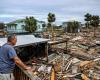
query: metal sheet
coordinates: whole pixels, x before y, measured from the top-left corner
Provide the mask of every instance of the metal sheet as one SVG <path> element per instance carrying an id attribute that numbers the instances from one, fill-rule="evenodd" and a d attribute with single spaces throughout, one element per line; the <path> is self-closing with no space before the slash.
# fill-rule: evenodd
<path id="1" fill-rule="evenodd" d="M 15 46 L 22 46 L 30 44 L 37 43 L 47 42 L 49 39 L 39 38 L 34 37 L 34 35 L 18 35 L 17 38 L 17 42 Z M 7 42 L 7 38 L 0 38 L 0 46 L 4 45 L 3 44 Z"/>

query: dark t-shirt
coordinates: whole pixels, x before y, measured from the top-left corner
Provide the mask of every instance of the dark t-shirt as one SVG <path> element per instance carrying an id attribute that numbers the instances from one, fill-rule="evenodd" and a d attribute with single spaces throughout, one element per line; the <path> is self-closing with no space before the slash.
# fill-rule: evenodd
<path id="1" fill-rule="evenodd" d="M 15 64 L 12 58 L 16 57 L 16 55 L 17 57 L 16 52 L 12 46 L 7 43 L 3 45 L 0 49 L 0 73 L 5 73 L 3 74 L 12 73 L 13 72 L 15 65 Z"/>

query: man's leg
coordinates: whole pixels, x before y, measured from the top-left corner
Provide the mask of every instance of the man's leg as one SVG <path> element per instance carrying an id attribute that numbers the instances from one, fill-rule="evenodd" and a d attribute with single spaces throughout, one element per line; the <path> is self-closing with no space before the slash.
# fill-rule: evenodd
<path id="1" fill-rule="evenodd" d="M 10 76 L 10 80 L 15 80 L 14 77 L 13 73 L 11 73 Z"/>
<path id="2" fill-rule="evenodd" d="M 0 80 L 4 80 L 4 78 L 2 74 L 0 74 Z"/>
<path id="3" fill-rule="evenodd" d="M 0 74 L 0 80 L 9 80 L 9 75 L 7 74 Z"/>
<path id="4" fill-rule="evenodd" d="M 13 73 L 9 73 L 11 74 L 0 74 L 0 80 L 14 80 L 14 78 Z"/>

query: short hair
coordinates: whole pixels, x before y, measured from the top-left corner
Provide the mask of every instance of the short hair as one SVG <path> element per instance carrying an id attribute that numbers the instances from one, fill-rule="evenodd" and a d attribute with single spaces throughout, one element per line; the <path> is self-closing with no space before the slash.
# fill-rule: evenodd
<path id="1" fill-rule="evenodd" d="M 7 41 L 10 42 L 15 38 L 16 38 L 16 35 L 14 34 L 10 34 L 9 36 L 8 34 Z"/>

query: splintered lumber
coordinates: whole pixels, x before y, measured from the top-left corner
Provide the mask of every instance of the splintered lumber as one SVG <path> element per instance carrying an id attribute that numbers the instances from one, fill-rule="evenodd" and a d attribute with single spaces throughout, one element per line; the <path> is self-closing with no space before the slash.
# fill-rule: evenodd
<path id="1" fill-rule="evenodd" d="M 81 76 L 83 80 L 91 80 L 84 74 L 81 75 Z"/>
<path id="2" fill-rule="evenodd" d="M 67 53 L 70 55 L 78 58 L 82 60 L 91 60 L 95 59 L 95 56 L 94 56 L 90 54 L 85 53 L 81 51 L 73 51 L 75 52 Z"/>
<path id="3" fill-rule="evenodd" d="M 79 68 L 81 72 L 84 74 L 82 78 L 83 80 L 88 80 L 87 78 L 90 78 L 94 80 L 100 80 L 100 72 L 97 72 L 100 71 L 99 69 L 96 69 L 97 66 L 99 66 L 97 65 L 97 62 L 100 62 L 100 58 L 97 58 L 93 60 L 90 60 L 90 61 L 83 61 L 80 63 Z M 95 78 L 95 79 L 94 79 Z M 90 80 L 90 79 L 89 79 Z"/>
<path id="4" fill-rule="evenodd" d="M 82 52 L 76 51 L 72 52 L 74 51 L 70 52 L 67 52 L 67 54 L 68 54 L 79 59 L 84 60 L 91 60 L 95 59 L 95 56 L 94 56 L 90 54 L 85 53 L 81 51 Z M 65 49 L 57 48 L 53 48 L 52 51 L 64 52 L 65 54 L 66 50 Z"/>
<path id="5" fill-rule="evenodd" d="M 55 80 L 56 79 L 55 74 L 56 76 L 54 68 L 52 68 L 51 77 L 51 79 L 49 80 Z"/>
<path id="6" fill-rule="evenodd" d="M 84 61 L 79 64 L 81 65 L 79 65 L 82 70 L 82 67 L 86 67 L 84 68 L 89 67 L 87 68 L 94 67 L 92 66 L 96 63 L 94 62 L 99 62 L 100 60 L 100 58 L 99 58 L 92 60 L 88 61 Z"/>
<path id="7" fill-rule="evenodd" d="M 49 41 L 48 44 L 50 45 L 54 45 L 67 42 L 69 40 L 67 39 L 60 39 L 62 40 L 54 41 Z"/>

